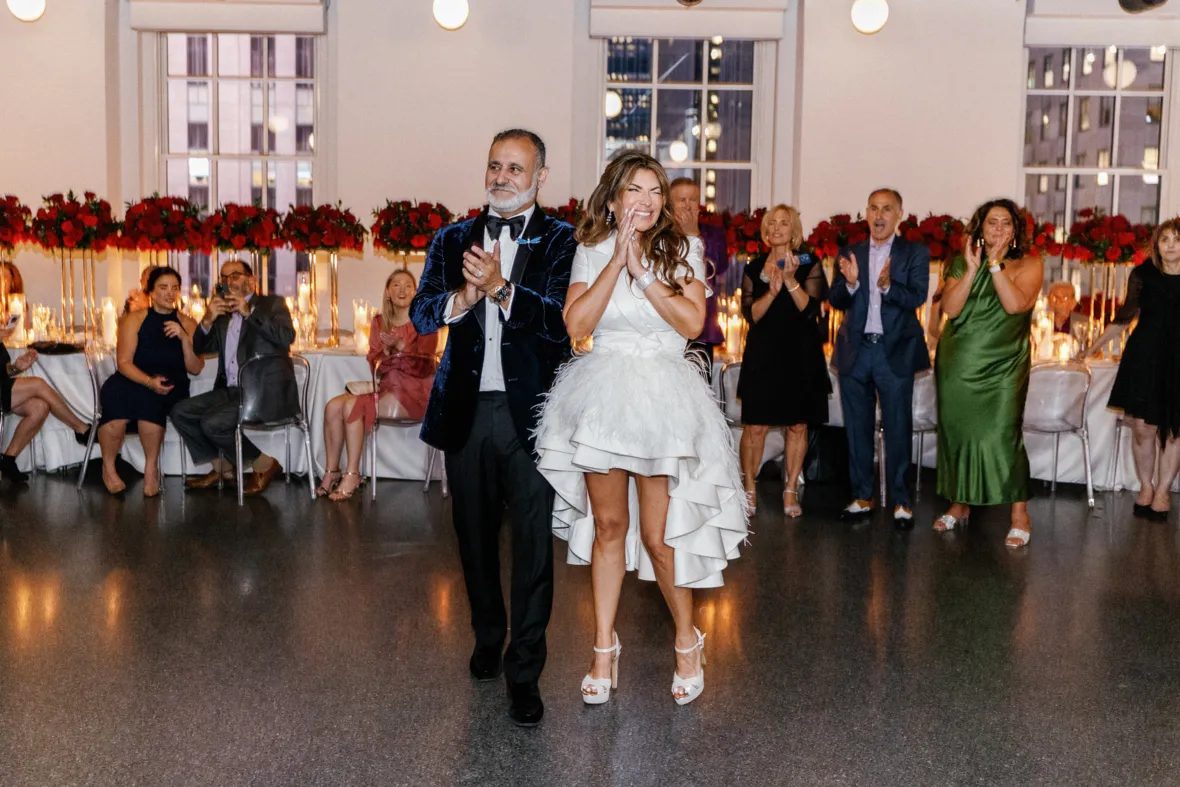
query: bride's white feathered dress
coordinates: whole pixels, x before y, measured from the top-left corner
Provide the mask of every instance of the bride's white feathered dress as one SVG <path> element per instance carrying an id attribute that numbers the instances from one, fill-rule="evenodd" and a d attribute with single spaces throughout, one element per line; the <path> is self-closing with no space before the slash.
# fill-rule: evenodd
<path id="1" fill-rule="evenodd" d="M 564 365 L 544 403 L 536 437 L 540 471 L 556 491 L 553 519 L 554 534 L 568 542 L 568 562 L 582 565 L 590 563 L 595 529 L 584 473 L 604 473 L 616 468 L 644 476 L 668 476 L 670 500 L 664 541 L 675 550 L 675 585 L 696 588 L 720 586 L 727 562 L 736 558 L 748 531 L 748 518 L 733 437 L 712 392 L 697 366 L 685 358 L 686 340 L 666 323 L 625 271 L 620 274 L 608 305 L 593 334 L 593 350 Z M 615 233 L 596 246 L 578 246 L 570 281 L 592 284 L 606 268 L 615 248 Z M 627 568 L 646 580 L 655 580 L 654 569 L 640 539 L 637 494 L 632 480 L 629 495 L 630 522 L 626 540 Z M 699 238 L 690 238 L 686 261 L 697 280 L 705 281 L 703 248 Z"/>

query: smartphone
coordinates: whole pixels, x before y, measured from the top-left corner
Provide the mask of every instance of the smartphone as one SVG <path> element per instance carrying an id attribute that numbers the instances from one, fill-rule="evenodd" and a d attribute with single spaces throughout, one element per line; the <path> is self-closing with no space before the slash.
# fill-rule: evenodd
<path id="1" fill-rule="evenodd" d="M 217 283 L 215 286 L 215 293 L 217 297 L 224 299 L 228 296 L 228 289 L 226 284 L 222 283 Z"/>
<path id="2" fill-rule="evenodd" d="M 800 267 L 810 264 L 812 259 L 808 253 L 804 253 L 797 255 Z M 785 259 L 779 259 L 777 262 L 777 266 L 781 269 L 785 269 Z"/>

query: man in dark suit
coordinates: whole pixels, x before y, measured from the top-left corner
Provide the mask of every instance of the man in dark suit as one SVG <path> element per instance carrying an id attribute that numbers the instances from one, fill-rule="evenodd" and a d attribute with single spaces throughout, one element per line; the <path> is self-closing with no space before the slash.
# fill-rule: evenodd
<path id="1" fill-rule="evenodd" d="M 912 437 L 912 393 L 915 373 L 930 368 L 929 354 L 915 310 L 924 305 L 928 293 L 930 256 L 926 247 L 895 235 L 904 214 L 901 195 L 893 189 L 879 189 L 870 195 L 867 211 L 871 239 L 841 251 L 829 298 L 832 307 L 846 313 L 836 339 L 836 360 L 849 454 L 853 500 L 844 511 L 845 518 L 861 517 L 872 510 L 875 405 L 879 398 L 885 441 L 886 476 L 894 506 L 894 523 L 899 529 L 908 530 L 914 526 L 908 483 Z"/>
<path id="2" fill-rule="evenodd" d="M 220 477 L 232 481 L 234 477 L 232 459 L 236 454 L 234 436 L 241 393 L 238 383 L 239 370 L 251 358 L 264 355 L 288 356 L 295 337 L 291 316 L 282 297 L 256 295 L 257 283 L 250 266 L 243 261 L 231 260 L 221 265 L 220 282 L 227 288 L 225 297 L 214 295 L 193 339 L 194 351 L 199 354 L 217 352 L 219 356 L 218 374 L 212 391 L 181 401 L 173 408 L 170 417 L 196 463 L 212 463 L 214 469 L 208 474 L 186 480 L 186 487 L 193 489 L 208 488 L 217 484 Z M 254 472 L 245 478 L 244 494 L 260 494 L 282 469 L 276 459 L 262 454 L 252 442 L 243 437 L 242 446 L 243 461 L 252 463 Z M 268 367 L 267 396 L 279 410 L 288 410 L 299 401 L 293 369 L 288 362 Z"/>
<path id="3" fill-rule="evenodd" d="M 488 206 L 477 216 L 442 229 L 432 243 L 419 289 L 411 305 L 412 322 L 420 334 L 433 333 L 445 324 L 451 326 L 445 353 L 436 375 L 421 434 L 423 441 L 444 451 L 446 467 L 452 486 L 452 510 L 476 640 L 469 667 L 476 680 L 494 680 L 503 672 L 509 688 L 511 720 L 524 727 L 540 722 L 544 710 L 537 684 L 546 656 L 545 629 L 549 620 L 553 595 L 552 490 L 536 468 L 532 433 L 538 418 L 537 408 L 570 350 L 562 313 L 576 244 L 571 226 L 547 216 L 536 204 L 536 194 L 547 178 L 544 143 L 533 133 L 515 128 L 498 134 L 491 145 L 485 177 Z M 509 627 L 500 585 L 499 532 L 506 502 L 512 526 L 511 613 L 512 642 L 503 650 Z"/>

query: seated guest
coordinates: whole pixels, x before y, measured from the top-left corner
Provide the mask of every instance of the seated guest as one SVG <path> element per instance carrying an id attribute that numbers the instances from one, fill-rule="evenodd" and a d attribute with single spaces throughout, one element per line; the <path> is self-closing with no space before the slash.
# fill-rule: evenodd
<path id="1" fill-rule="evenodd" d="M 17 468 L 15 459 L 31 442 L 50 413 L 73 430 L 79 443 L 84 445 L 88 442 L 90 426 L 77 417 L 64 400 L 45 380 L 34 377 L 14 379 L 28 370 L 37 361 L 38 353 L 31 348 L 13 362 L 3 343 L 16 329 L 7 325 L 7 304 L 0 304 L 0 315 L 4 318 L 0 323 L 0 411 L 20 416 L 21 420 L 14 430 L 12 439 L 0 459 L 0 477 L 13 482 L 26 482 L 29 476 Z M 15 265 L 4 261 L 0 266 L 3 290 L 11 294 L 24 294 L 23 279 Z"/>
<path id="2" fill-rule="evenodd" d="M 201 489 L 216 486 L 220 477 L 230 481 L 234 478 L 235 435 L 241 392 L 238 372 L 247 361 L 257 356 L 287 356 L 296 337 L 291 316 L 282 297 L 256 294 L 256 279 L 250 266 L 241 260 L 229 260 L 221 266 L 220 280 L 227 294 L 212 296 L 205 316 L 193 338 L 194 351 L 199 354 L 218 352 L 219 368 L 214 390 L 179 402 L 172 410 L 171 418 L 196 463 L 213 463 L 213 469 L 206 475 L 186 480 L 186 488 Z M 282 469 L 277 460 L 264 454 L 244 435 L 242 441 L 242 460 L 251 463 L 254 471 L 250 478 L 244 478 L 244 494 L 260 494 Z M 293 367 L 287 366 L 268 382 L 267 396 L 277 402 L 298 402 L 298 393 Z"/>
<path id="3" fill-rule="evenodd" d="M 717 300 L 725 294 L 721 290 L 727 276 L 729 264 L 725 230 L 714 225 L 701 225 L 699 221 L 701 189 L 692 178 L 682 177 L 672 180 L 669 187 L 673 215 L 678 228 L 687 237 L 700 237 L 704 246 L 707 291 L 713 294 L 706 299 L 706 313 L 702 333 L 694 340 L 689 342 L 689 352 L 704 353 L 708 361 L 706 377 L 711 380 L 714 348 L 725 343 L 725 338 L 717 319 Z"/>
<path id="4" fill-rule="evenodd" d="M 1080 322 L 1083 324 L 1087 321 L 1085 316 L 1075 311 L 1078 303 L 1073 285 L 1067 281 L 1057 281 L 1049 287 L 1047 295 L 1047 303 L 1053 314 L 1054 332 L 1059 333 L 1072 334 Z"/>
<path id="5" fill-rule="evenodd" d="M 180 275 L 170 267 L 154 267 L 149 270 L 146 288 L 151 304 L 148 309 L 136 309 L 119 320 L 117 344 L 117 372 L 104 383 L 101 392 L 102 416 L 97 438 L 102 449 L 102 475 L 105 486 L 112 495 L 122 492 L 126 485 L 117 474 L 115 461 L 128 431 L 138 432 L 144 449 L 145 458 L 143 495 L 150 498 L 159 495 L 158 457 L 164 438 L 167 418 L 174 405 L 189 396 L 189 374 L 200 374 L 205 362 L 194 351 L 192 339 L 197 324 L 189 316 L 177 314 L 177 305 L 182 287 Z"/>
<path id="6" fill-rule="evenodd" d="M 376 366 L 378 381 L 378 398 L 376 411 L 372 395 L 340 394 L 325 405 L 325 436 L 327 469 L 316 496 L 330 495 L 331 500 L 344 500 L 350 498 L 363 481 L 359 472 L 365 435 L 371 430 L 375 417 L 421 420 L 424 416 L 434 378 L 434 356 L 437 346 L 437 334 L 418 335 L 410 320 L 409 307 L 417 288 L 415 277 L 406 270 L 396 270 L 387 280 L 380 313 L 374 317 L 370 331 L 369 365 Z M 347 447 L 347 471 L 340 473 L 339 463 L 342 444 Z"/>
<path id="7" fill-rule="evenodd" d="M 143 269 L 140 274 L 139 283 L 139 288 L 130 290 L 125 301 L 123 313 L 126 314 L 132 311 L 146 309 L 151 306 L 151 300 L 148 293 L 148 277 L 155 268 L 150 266 Z"/>

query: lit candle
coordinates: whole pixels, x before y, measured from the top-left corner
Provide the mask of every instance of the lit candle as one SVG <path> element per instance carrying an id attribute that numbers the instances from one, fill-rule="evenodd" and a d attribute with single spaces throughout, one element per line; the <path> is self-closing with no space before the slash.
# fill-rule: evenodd
<path id="1" fill-rule="evenodd" d="M 199 323 L 203 320 L 206 312 L 205 304 L 204 300 L 197 296 L 191 303 L 189 313 L 193 320 Z"/>
<path id="2" fill-rule="evenodd" d="M 310 312 L 310 284 L 307 282 L 300 282 L 298 286 L 298 305 L 299 313 L 303 314 Z"/>
<path id="3" fill-rule="evenodd" d="M 111 348 L 115 347 L 117 343 L 117 323 L 118 319 L 116 309 L 112 298 L 108 297 L 103 299 L 102 312 L 102 330 L 103 342 L 106 347 Z"/>
<path id="4" fill-rule="evenodd" d="M 16 322 L 12 338 L 14 346 L 24 344 L 26 340 L 25 323 L 25 315 L 26 309 L 25 296 L 22 294 L 13 294 L 8 297 L 8 308 L 10 317 L 16 317 Z"/>
<path id="5" fill-rule="evenodd" d="M 355 350 L 358 355 L 367 355 L 370 344 L 370 327 L 366 324 L 357 324 L 354 328 L 354 338 Z"/>
<path id="6" fill-rule="evenodd" d="M 1058 360 L 1064 363 L 1070 361 L 1072 357 L 1072 349 L 1068 341 L 1062 341 L 1058 348 Z"/>

